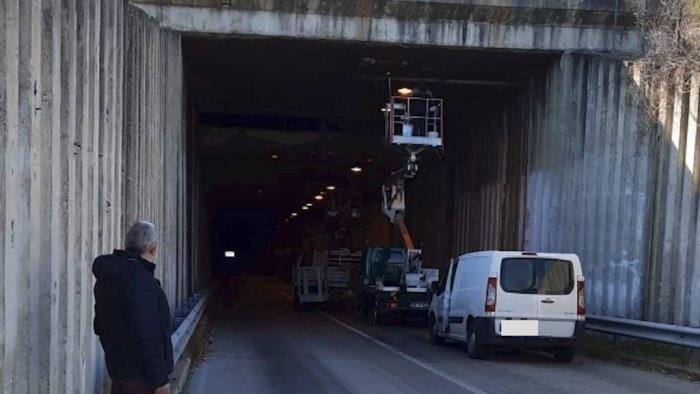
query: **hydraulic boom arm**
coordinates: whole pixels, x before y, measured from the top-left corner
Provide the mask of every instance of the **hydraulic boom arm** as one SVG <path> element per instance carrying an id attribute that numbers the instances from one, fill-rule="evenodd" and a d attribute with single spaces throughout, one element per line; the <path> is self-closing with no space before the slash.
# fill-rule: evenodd
<path id="1" fill-rule="evenodd" d="M 386 183 L 383 187 L 383 204 L 382 208 L 383 212 L 390 220 L 390 222 L 396 224 L 399 229 L 406 248 L 410 250 L 415 249 L 413 241 L 404 219 L 405 209 L 405 170 L 400 170 L 395 172 L 387 179 Z"/>

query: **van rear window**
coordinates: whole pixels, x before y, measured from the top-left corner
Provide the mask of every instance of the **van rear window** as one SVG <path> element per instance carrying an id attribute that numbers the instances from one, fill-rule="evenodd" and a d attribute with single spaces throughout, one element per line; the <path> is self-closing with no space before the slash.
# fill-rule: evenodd
<path id="1" fill-rule="evenodd" d="M 502 260 L 500 278 L 501 286 L 505 292 L 528 294 L 555 295 L 561 295 L 570 294 L 574 289 L 573 266 L 570 261 L 553 259 L 537 258 L 509 258 Z"/>

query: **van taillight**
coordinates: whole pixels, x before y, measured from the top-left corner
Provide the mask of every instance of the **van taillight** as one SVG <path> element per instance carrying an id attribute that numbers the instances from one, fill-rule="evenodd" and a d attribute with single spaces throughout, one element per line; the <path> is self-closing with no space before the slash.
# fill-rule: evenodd
<path id="1" fill-rule="evenodd" d="M 584 281 L 578 281 L 577 284 L 577 314 L 581 316 L 581 315 L 585 315 L 586 311 L 585 304 L 585 298 Z"/>
<path id="2" fill-rule="evenodd" d="M 491 277 L 488 279 L 487 288 L 485 306 L 485 312 L 496 312 L 496 294 L 497 278 Z"/>

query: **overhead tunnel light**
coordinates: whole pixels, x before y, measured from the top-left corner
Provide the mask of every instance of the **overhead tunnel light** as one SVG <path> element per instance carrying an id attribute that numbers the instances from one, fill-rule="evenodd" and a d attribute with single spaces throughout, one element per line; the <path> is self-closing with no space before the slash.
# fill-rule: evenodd
<path id="1" fill-rule="evenodd" d="M 314 205 L 312 203 L 308 203 L 306 204 L 305 205 L 305 206 L 310 208 L 311 207 Z"/>
<path id="2" fill-rule="evenodd" d="M 358 174 L 356 173 L 360 173 L 364 170 L 362 168 L 358 166 L 355 166 L 351 168 L 351 170 L 352 172 Z"/>
<path id="3" fill-rule="evenodd" d="M 235 251 L 225 251 L 224 254 L 225 257 L 228 258 L 235 258 Z"/>
<path id="4" fill-rule="evenodd" d="M 404 96 L 407 96 L 412 94 L 413 93 L 412 89 L 405 87 L 398 89 L 398 93 Z"/>
<path id="5" fill-rule="evenodd" d="M 316 195 L 314 198 L 314 199 L 319 201 L 322 200 L 323 200 L 323 195 L 319 194 L 320 195 Z"/>
<path id="6" fill-rule="evenodd" d="M 309 208 L 309 207 L 305 205 L 305 207 L 304 205 L 301 209 L 305 211 L 310 209 Z"/>
<path id="7" fill-rule="evenodd" d="M 336 187 L 332 185 L 330 185 L 325 188 L 330 191 L 336 190 Z"/>
<path id="8" fill-rule="evenodd" d="M 292 217 L 296 217 L 299 215 L 295 212 L 292 212 L 290 216 Z"/>

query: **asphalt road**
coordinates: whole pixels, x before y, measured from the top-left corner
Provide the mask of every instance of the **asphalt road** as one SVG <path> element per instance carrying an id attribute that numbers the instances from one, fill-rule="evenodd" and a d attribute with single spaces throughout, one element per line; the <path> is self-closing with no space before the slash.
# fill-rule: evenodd
<path id="1" fill-rule="evenodd" d="M 210 351 L 205 361 L 193 371 L 187 389 L 188 393 L 307 393 L 553 393 L 700 393 L 700 385 L 614 363 L 579 357 L 569 364 L 560 364 L 547 354 L 525 353 L 491 355 L 487 360 L 470 360 L 461 345 L 434 346 L 428 342 L 426 329 L 398 326 L 372 327 L 353 312 L 333 311 L 294 312 L 286 289 L 272 280 L 249 278 L 241 283 L 232 307 L 223 309 L 216 321 Z"/>

